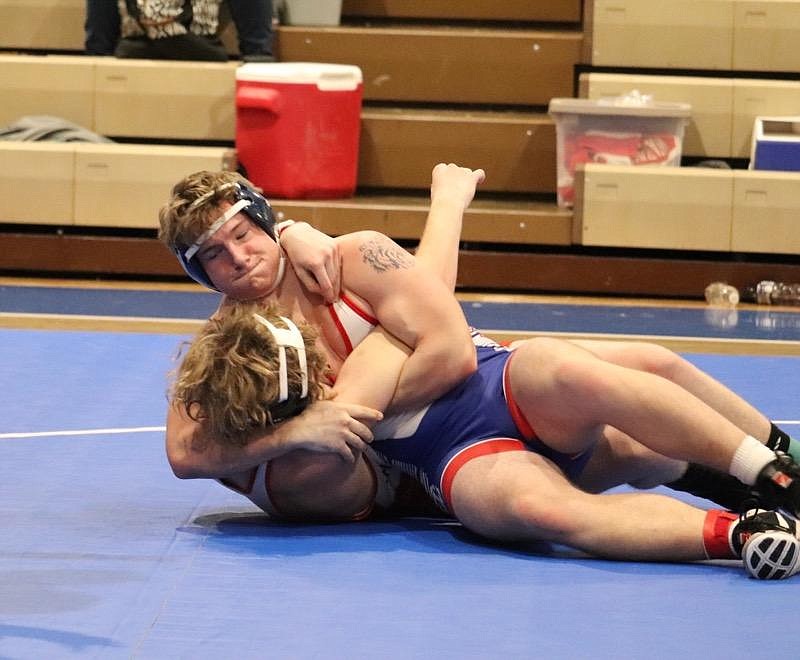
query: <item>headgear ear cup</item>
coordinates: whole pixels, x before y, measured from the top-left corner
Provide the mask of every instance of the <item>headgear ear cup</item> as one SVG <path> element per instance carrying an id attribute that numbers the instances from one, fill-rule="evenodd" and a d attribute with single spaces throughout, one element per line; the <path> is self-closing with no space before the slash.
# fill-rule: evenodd
<path id="1" fill-rule="evenodd" d="M 267 199 L 247 184 L 240 181 L 237 185 L 237 201 L 246 199 L 252 204 L 244 209 L 245 213 L 274 240 L 275 238 L 275 227 L 276 221 L 274 213 Z"/>
<path id="2" fill-rule="evenodd" d="M 183 269 L 193 280 L 202 285 L 213 290 L 218 291 L 206 274 L 204 270 L 195 257 L 188 261 L 184 258 L 183 250 L 179 248 L 174 248 L 174 253 Z"/>
<path id="3" fill-rule="evenodd" d="M 260 228 L 275 241 L 275 218 L 274 213 L 268 201 L 259 193 L 244 182 L 237 182 L 234 186 L 234 201 L 232 207 L 244 202 L 238 210 L 244 213 Z M 206 287 L 214 290 L 218 290 L 213 284 L 200 263 L 197 254 L 199 247 L 207 240 L 233 216 L 228 217 L 224 214 L 210 226 L 208 231 L 201 235 L 194 244 L 186 248 L 174 248 L 175 255 L 185 271 L 193 280 Z"/>

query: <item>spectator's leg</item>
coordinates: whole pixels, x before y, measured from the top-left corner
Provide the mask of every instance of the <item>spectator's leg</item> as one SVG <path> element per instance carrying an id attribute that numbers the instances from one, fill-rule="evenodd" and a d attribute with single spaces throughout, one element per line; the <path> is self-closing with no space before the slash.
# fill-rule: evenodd
<path id="1" fill-rule="evenodd" d="M 272 0 L 228 0 L 229 9 L 237 31 L 240 52 L 243 58 L 271 58 L 273 54 L 272 7 Z"/>
<path id="2" fill-rule="evenodd" d="M 102 0 L 87 0 L 86 5 L 85 34 L 85 54 L 107 56 L 113 55 L 117 46 L 120 34 L 120 15 L 116 1 Z"/>

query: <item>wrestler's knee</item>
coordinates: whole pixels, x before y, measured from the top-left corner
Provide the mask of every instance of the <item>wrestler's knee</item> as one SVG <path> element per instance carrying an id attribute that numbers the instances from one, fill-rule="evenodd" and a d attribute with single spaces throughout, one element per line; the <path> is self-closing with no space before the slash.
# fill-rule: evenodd
<path id="1" fill-rule="evenodd" d="M 593 370 L 588 368 L 591 362 L 599 362 L 596 358 L 586 351 L 565 341 L 553 338 L 541 337 L 527 341 L 516 350 L 510 365 L 510 377 L 516 393 L 517 389 L 533 397 L 553 395 L 559 396 L 577 388 L 584 388 L 590 385 Z"/>
<path id="2" fill-rule="evenodd" d="M 552 337 L 541 336 L 515 343 L 514 359 L 524 361 L 531 360 L 546 365 L 551 363 L 556 364 L 563 355 L 570 350 L 570 344 L 564 340 Z"/>
<path id="3" fill-rule="evenodd" d="M 525 417 L 532 426 L 538 438 L 557 451 L 565 453 L 581 452 L 596 441 L 603 411 L 602 406 L 610 390 L 617 386 L 610 372 L 611 366 L 584 349 L 558 340 L 536 339 L 526 346 L 520 348 L 509 364 L 509 378 L 510 392 Z"/>
<path id="4" fill-rule="evenodd" d="M 686 368 L 689 364 L 686 360 L 673 351 L 657 344 L 645 342 L 633 342 L 624 349 L 630 354 L 630 358 L 635 368 L 673 380 L 678 371 Z"/>
<path id="5" fill-rule="evenodd" d="M 519 529 L 525 531 L 525 537 L 548 542 L 567 544 L 575 537 L 582 517 L 579 512 L 577 501 L 567 493 L 562 493 L 557 501 L 541 498 L 535 492 L 519 494 L 509 504 L 509 513 L 514 524 Z"/>

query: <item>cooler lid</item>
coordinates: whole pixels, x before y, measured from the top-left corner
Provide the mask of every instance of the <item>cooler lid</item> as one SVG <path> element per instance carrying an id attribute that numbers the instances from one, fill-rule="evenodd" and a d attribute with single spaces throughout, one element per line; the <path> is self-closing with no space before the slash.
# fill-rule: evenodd
<path id="1" fill-rule="evenodd" d="M 550 114 L 578 114 L 626 116 L 662 117 L 689 118 L 691 114 L 691 105 L 687 103 L 661 102 L 655 102 L 651 100 L 642 101 L 640 97 L 623 96 L 594 99 L 570 98 L 552 98 L 548 109 Z"/>
<path id="2" fill-rule="evenodd" d="M 343 91 L 355 89 L 362 81 L 362 73 L 360 68 L 354 65 L 298 62 L 279 62 L 275 63 L 246 63 L 236 69 L 236 80 L 290 84 L 313 84 L 325 91 Z"/>

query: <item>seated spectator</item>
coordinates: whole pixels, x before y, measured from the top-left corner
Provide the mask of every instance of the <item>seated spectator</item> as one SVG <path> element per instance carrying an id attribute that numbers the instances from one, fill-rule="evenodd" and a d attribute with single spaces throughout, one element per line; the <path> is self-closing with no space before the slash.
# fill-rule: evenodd
<path id="1" fill-rule="evenodd" d="M 115 55 L 120 58 L 227 61 L 228 55 L 219 37 L 221 0 L 168 0 L 158 3 L 148 3 L 141 0 L 121 0 L 117 4 L 106 0 L 87 0 L 87 13 L 85 27 L 85 51 L 87 55 Z M 241 57 L 247 61 L 275 61 L 272 52 L 272 0 L 227 0 L 227 7 L 236 27 Z"/>

